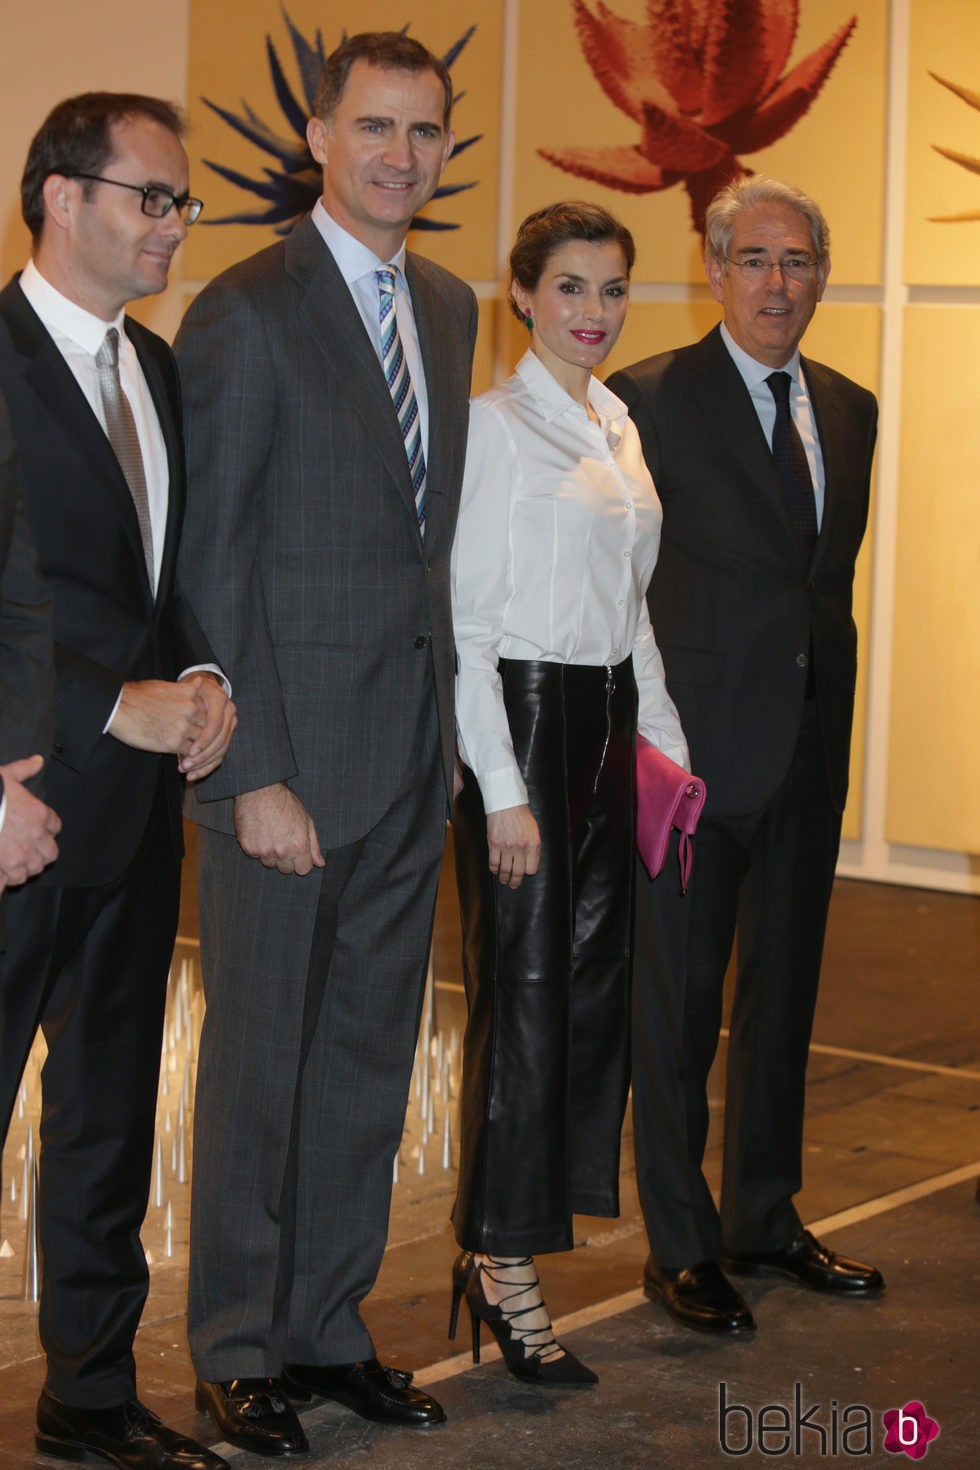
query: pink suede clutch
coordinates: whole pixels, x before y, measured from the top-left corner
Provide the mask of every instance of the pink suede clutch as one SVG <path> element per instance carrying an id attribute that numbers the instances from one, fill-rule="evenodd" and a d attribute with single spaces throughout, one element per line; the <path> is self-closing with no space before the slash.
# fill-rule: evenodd
<path id="1" fill-rule="evenodd" d="M 636 736 L 636 781 L 637 803 L 636 836 L 637 847 L 651 878 L 657 877 L 666 861 L 671 829 L 676 827 L 681 834 L 678 851 L 682 894 L 686 892 L 693 861 L 691 841 L 706 799 L 705 783 L 689 773 L 641 736 Z"/>

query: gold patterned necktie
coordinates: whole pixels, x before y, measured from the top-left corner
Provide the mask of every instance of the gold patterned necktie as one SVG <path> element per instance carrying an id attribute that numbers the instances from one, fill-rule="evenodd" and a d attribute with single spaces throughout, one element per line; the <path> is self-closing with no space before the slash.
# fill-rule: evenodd
<path id="1" fill-rule="evenodd" d="M 119 335 L 116 327 L 110 327 L 95 359 L 108 437 L 129 487 L 136 510 L 146 566 L 152 588 L 155 582 L 155 566 L 148 494 L 143 461 L 135 421 L 130 404 L 121 387 L 118 363 Z"/>

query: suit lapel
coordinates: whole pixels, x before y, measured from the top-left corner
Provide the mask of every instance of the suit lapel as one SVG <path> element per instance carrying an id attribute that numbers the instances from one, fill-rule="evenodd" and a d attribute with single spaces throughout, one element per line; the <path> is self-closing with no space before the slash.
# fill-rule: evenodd
<path id="1" fill-rule="evenodd" d="M 841 479 L 847 468 L 842 462 L 841 428 L 843 407 L 829 377 L 819 364 L 801 357 L 802 364 L 819 440 L 824 472 L 824 501 L 821 525 L 814 557 L 815 562 L 832 537 Z"/>
<path id="2" fill-rule="evenodd" d="M 139 324 L 126 318 L 126 332 L 133 344 L 151 395 L 163 436 L 167 455 L 168 472 L 166 529 L 156 595 L 158 601 L 163 590 L 171 586 L 183 513 L 184 491 L 183 453 L 180 441 L 177 408 L 168 389 L 159 361 L 149 345 L 149 341 Z M 141 561 L 145 562 L 140 544 Z"/>
<path id="3" fill-rule="evenodd" d="M 24 379 L 71 445 L 88 461 L 92 474 L 88 483 L 94 493 L 106 496 L 114 513 L 121 519 L 134 554 L 147 577 L 137 514 L 129 488 L 107 436 L 58 348 L 14 281 L 0 295 L 0 311 L 7 323 L 14 347 L 20 357 Z M 146 589 L 149 596 L 149 582 L 146 578 Z"/>
<path id="4" fill-rule="evenodd" d="M 440 341 L 439 326 L 449 307 L 433 284 L 423 262 L 409 253 L 406 258 L 406 274 L 411 294 L 425 378 L 428 409 L 428 442 L 426 487 L 427 509 L 427 537 L 430 545 L 443 524 L 445 485 L 453 483 L 453 446 L 456 441 L 449 406 L 453 402 L 452 363 L 444 336 Z"/>
<path id="5" fill-rule="evenodd" d="M 305 288 L 301 311 L 315 343 L 320 349 L 326 374 L 339 386 L 373 442 L 400 497 L 415 519 L 415 505 L 405 446 L 377 352 L 368 337 L 361 316 L 340 271 L 311 219 L 307 216 L 286 239 L 285 269 Z"/>
<path id="6" fill-rule="evenodd" d="M 781 525 L 797 557 L 800 555 L 786 494 L 778 474 L 757 412 L 740 373 L 725 345 L 718 327 L 697 345 L 704 351 L 695 359 L 694 369 L 704 409 L 713 420 L 748 476 Z"/>

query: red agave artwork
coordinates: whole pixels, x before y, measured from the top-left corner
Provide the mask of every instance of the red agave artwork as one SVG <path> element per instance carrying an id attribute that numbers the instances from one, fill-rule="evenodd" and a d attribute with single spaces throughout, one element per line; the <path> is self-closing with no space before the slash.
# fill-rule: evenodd
<path id="1" fill-rule="evenodd" d="M 586 60 L 609 99 L 641 127 L 641 141 L 633 146 L 542 148 L 539 155 L 567 172 L 628 193 L 648 193 L 682 184 L 690 197 L 694 226 L 703 234 L 706 205 L 722 185 L 752 172 L 737 155 L 756 151 L 777 142 L 801 119 L 816 98 L 858 21 L 853 16 L 828 40 L 787 72 L 783 72 L 797 31 L 799 0 L 647 0 L 645 24 L 615 16 L 601 0 L 594 15 L 582 0 L 573 0 L 576 29 Z"/>

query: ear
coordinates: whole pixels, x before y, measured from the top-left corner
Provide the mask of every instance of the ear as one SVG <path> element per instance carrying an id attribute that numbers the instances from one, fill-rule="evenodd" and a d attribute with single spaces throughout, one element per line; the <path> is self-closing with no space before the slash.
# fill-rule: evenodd
<path id="1" fill-rule="evenodd" d="M 452 153 L 455 143 L 455 136 L 454 132 L 451 128 L 446 136 L 443 151 L 441 169 L 445 167 Z"/>
<path id="2" fill-rule="evenodd" d="M 521 287 L 515 283 L 511 292 L 512 298 L 521 313 L 526 317 L 530 311 L 530 299 L 528 293 Z"/>
<path id="3" fill-rule="evenodd" d="M 329 132 L 327 123 L 318 117 L 313 117 L 307 122 L 306 135 L 308 144 L 311 152 L 317 163 L 324 167 L 328 165 L 328 144 Z"/>
<path id="4" fill-rule="evenodd" d="M 721 304 L 724 300 L 723 288 L 724 272 L 724 267 L 722 263 L 717 261 L 712 257 L 705 255 L 705 270 L 710 289 L 715 300 Z"/>
<path id="5" fill-rule="evenodd" d="M 57 228 L 66 229 L 70 228 L 74 216 L 75 198 L 80 188 L 79 181 L 70 179 L 61 174 L 49 174 L 41 187 L 45 208 L 45 215 Z"/>
<path id="6" fill-rule="evenodd" d="M 817 286 L 817 301 L 821 300 L 826 286 L 830 271 L 831 262 L 828 255 L 821 263 L 818 271 Z"/>

